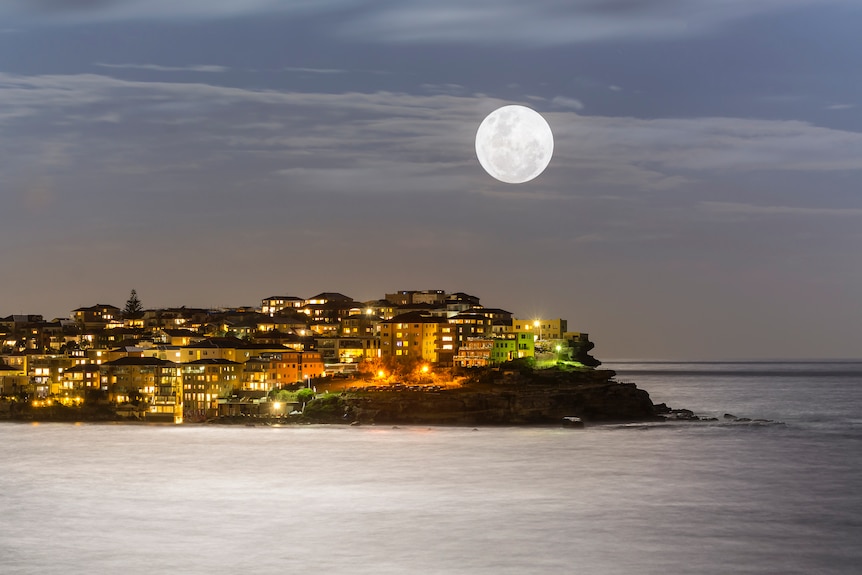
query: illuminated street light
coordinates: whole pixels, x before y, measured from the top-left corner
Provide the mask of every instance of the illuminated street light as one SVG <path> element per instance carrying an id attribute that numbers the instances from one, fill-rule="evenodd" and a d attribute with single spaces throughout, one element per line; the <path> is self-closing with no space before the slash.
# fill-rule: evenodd
<path id="1" fill-rule="evenodd" d="M 534 320 L 533 325 L 538 331 L 538 335 L 535 337 L 539 340 L 542 340 L 542 335 L 541 324 L 539 320 Z"/>

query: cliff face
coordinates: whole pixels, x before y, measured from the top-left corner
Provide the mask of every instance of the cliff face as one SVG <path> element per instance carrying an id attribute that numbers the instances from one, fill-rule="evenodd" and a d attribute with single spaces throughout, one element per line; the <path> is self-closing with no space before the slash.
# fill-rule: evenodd
<path id="1" fill-rule="evenodd" d="M 529 373 L 495 373 L 497 377 L 469 383 L 459 388 L 433 391 L 376 391 L 347 393 L 341 397 L 346 410 L 346 419 L 366 423 L 407 424 L 506 425 L 531 424 L 559 424 L 567 416 L 579 417 L 586 422 L 652 421 L 660 419 L 646 391 L 638 389 L 634 384 L 625 384 L 612 381 L 615 372 L 608 370 L 561 371 L 557 370 L 542 370 Z"/>

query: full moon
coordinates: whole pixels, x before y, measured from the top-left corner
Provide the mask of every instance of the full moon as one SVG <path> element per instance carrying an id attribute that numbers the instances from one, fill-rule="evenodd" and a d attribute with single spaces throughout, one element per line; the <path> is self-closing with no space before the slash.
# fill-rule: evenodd
<path id="1" fill-rule="evenodd" d="M 553 153 L 553 135 L 547 122 L 539 113 L 527 107 L 518 105 L 508 105 L 495 110 L 484 119 L 478 128 L 475 145 L 478 160 L 487 173 L 502 182 L 516 184 L 530 181 L 542 173 L 549 163 Z"/>

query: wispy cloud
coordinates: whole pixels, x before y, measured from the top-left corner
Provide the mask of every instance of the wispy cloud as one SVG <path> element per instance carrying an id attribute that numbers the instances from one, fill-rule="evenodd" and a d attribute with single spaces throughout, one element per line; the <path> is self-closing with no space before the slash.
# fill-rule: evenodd
<path id="1" fill-rule="evenodd" d="M 709 201 L 700 203 L 701 209 L 715 213 L 754 216 L 798 216 L 857 217 L 862 216 L 862 208 L 840 208 L 793 206 L 767 206 L 742 203 Z"/>
<path id="2" fill-rule="evenodd" d="M 367 41 L 405 43 L 456 42 L 471 44 L 505 41 L 509 43 L 533 45 L 559 45 L 619 38 L 632 39 L 682 37 L 699 34 L 753 16 L 793 9 L 802 6 L 853 5 L 855 0 L 692 0 L 684 2 L 677 0 L 571 0 L 565 3 L 558 0 L 473 0 L 468 3 L 458 0 L 381 2 L 374 0 L 188 0 L 181 2 L 164 0 L 22 0 L 0 5 L 0 17 L 10 21 L 21 19 L 28 22 L 75 23 L 100 21 L 165 19 L 190 20 L 228 18 L 244 15 L 277 14 L 298 15 L 314 13 L 328 15 L 332 30 L 343 36 L 355 37 Z"/>
<path id="3" fill-rule="evenodd" d="M 94 64 L 100 67 L 118 69 L 130 69 L 169 72 L 190 72 L 219 73 L 225 72 L 230 69 L 224 66 L 212 65 L 167 66 L 152 64 L 142 64 L 122 63 L 118 64 L 98 62 Z"/>
<path id="4" fill-rule="evenodd" d="M 862 133 L 825 128 L 799 121 L 761 120 L 737 118 L 645 119 L 579 116 L 556 121 L 555 136 L 572 141 L 574 157 L 588 160 L 617 157 L 642 167 L 650 166 L 664 173 L 683 175 L 720 173 L 724 172 L 857 170 L 862 169 Z"/>
<path id="5" fill-rule="evenodd" d="M 539 0 L 527 3 L 517 0 L 474 0 L 467 4 L 457 0 L 439 0 L 435 2 L 409 1 L 387 4 L 381 9 L 370 8 L 363 13 L 363 17 L 341 27 L 344 34 L 402 43 L 449 41 L 480 43 L 505 41 L 533 45 L 569 44 L 620 38 L 633 39 L 683 37 L 704 33 L 718 27 L 753 16 L 796 8 L 804 5 L 851 4 L 853 0 L 727 0 L 720 2 L 709 0 L 640 0 L 573 0 L 564 3 L 557 0 Z"/>
<path id="6" fill-rule="evenodd" d="M 286 2 L 279 0 L 185 0 L 178 2 L 166 0 L 13 0 L 0 6 L 0 15 L 32 19 L 36 18 L 59 22 L 177 19 L 217 19 L 252 14 L 281 13 L 299 13 L 311 10 L 328 10 L 360 3 L 364 0 L 293 0 Z"/>
<path id="7" fill-rule="evenodd" d="M 342 69 L 320 68 L 296 67 L 286 67 L 281 69 L 287 72 L 291 72 L 306 73 L 327 75 L 336 74 L 342 74 L 347 71 Z"/>
<path id="8" fill-rule="evenodd" d="M 584 104 L 580 100 L 573 98 L 561 96 L 557 96 L 552 99 L 551 102 L 553 105 L 564 108 L 568 108 L 576 110 L 584 110 Z"/>
<path id="9" fill-rule="evenodd" d="M 420 89 L 426 92 L 438 94 L 463 95 L 466 93 L 465 87 L 459 84 L 452 83 L 438 84 L 425 83 L 420 85 Z"/>
<path id="10" fill-rule="evenodd" d="M 832 104 L 834 105 L 827 106 L 826 109 L 831 110 L 843 110 L 855 108 L 855 104 Z"/>
<path id="11" fill-rule="evenodd" d="M 385 92 L 363 93 L 313 93 L 247 89 L 203 83 L 134 81 L 92 74 L 21 76 L 0 73 L 0 125 L 0 173 L 17 175 L 23 181 L 50 164 L 52 172 L 114 174 L 151 173 L 145 185 L 177 186 L 177 182 L 212 181 L 217 187 L 242 186 L 253 180 L 260 191 L 290 188 L 322 192 L 422 194 L 466 190 L 482 193 L 483 186 L 493 184 L 476 163 L 474 148 L 475 129 L 487 113 L 506 102 L 485 97 L 444 93 L 417 95 Z M 732 118 L 644 119 L 585 116 L 569 108 L 548 112 L 538 105 L 555 133 L 555 155 L 545 173 L 529 185 L 495 198 L 517 200 L 529 197 L 551 201 L 570 196 L 697 190 L 701 182 L 734 174 L 799 171 L 814 174 L 837 170 L 862 170 L 862 134 L 816 126 L 802 122 Z M 58 164 L 56 151 L 63 150 L 63 162 Z"/>

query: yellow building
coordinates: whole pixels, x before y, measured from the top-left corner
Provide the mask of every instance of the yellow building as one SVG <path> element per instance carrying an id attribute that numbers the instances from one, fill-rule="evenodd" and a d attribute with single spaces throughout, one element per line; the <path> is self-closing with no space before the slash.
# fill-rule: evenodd
<path id="1" fill-rule="evenodd" d="M 150 413 L 155 416 L 169 416 L 182 418 L 182 377 L 181 366 L 173 362 L 152 357 L 125 357 L 101 364 L 100 369 L 101 388 L 107 391 L 109 401 L 120 403 L 135 401 L 148 404 Z"/>
<path id="2" fill-rule="evenodd" d="M 516 318 L 512 320 L 512 332 L 531 332 L 536 340 L 559 340 L 564 339 L 564 335 L 567 331 L 567 320 L 558 318 L 556 319 L 538 318 L 530 319 L 518 319 Z"/>
<path id="3" fill-rule="evenodd" d="M 187 346 L 195 342 L 205 339 L 204 337 L 196 332 L 187 329 L 177 328 L 163 328 L 155 331 L 153 338 L 154 343 L 175 346 Z"/>
<path id="4" fill-rule="evenodd" d="M 218 409 L 217 399 L 227 397 L 233 389 L 237 389 L 241 386 L 242 378 L 243 364 L 223 359 L 198 360 L 182 365 L 183 404 L 184 418 L 188 419 L 197 420 L 216 416 Z"/>
<path id="5" fill-rule="evenodd" d="M 84 397 L 87 392 L 100 389 L 101 384 L 100 371 L 100 366 L 95 364 L 77 364 L 65 370 L 62 376 L 60 388 L 60 395 L 67 398 Z"/>
<path id="6" fill-rule="evenodd" d="M 284 346 L 277 344 L 255 344 L 240 340 L 236 338 L 224 337 L 226 338 L 209 338 L 191 344 L 181 349 L 181 356 L 184 363 L 202 359 L 225 359 L 242 363 L 253 357 L 257 357 L 263 354 L 284 351 Z"/>
<path id="7" fill-rule="evenodd" d="M 348 337 L 322 337 L 316 338 L 316 349 L 321 353 L 324 363 L 329 364 L 341 363 L 343 364 L 358 363 L 364 360 L 380 357 L 380 338 L 375 336 L 360 336 Z"/>
<path id="8" fill-rule="evenodd" d="M 75 360 L 69 356 L 53 354 L 27 354 L 25 363 L 26 371 L 31 383 L 32 392 L 35 397 L 45 397 L 51 394 L 59 394 L 64 371 L 75 364 Z"/>
<path id="9" fill-rule="evenodd" d="M 0 395 L 5 396 L 13 396 L 27 391 L 29 380 L 23 367 L 17 367 L 9 365 L 0 360 Z"/>
<path id="10" fill-rule="evenodd" d="M 441 361 L 441 353 L 444 349 L 443 345 L 444 327 L 451 327 L 445 318 L 433 316 L 424 312 L 407 312 L 380 323 L 380 349 L 382 358 L 399 358 L 422 359 L 430 362 L 437 363 Z"/>
<path id="11" fill-rule="evenodd" d="M 261 304 L 261 312 L 268 315 L 272 316 L 281 312 L 286 309 L 289 310 L 295 310 L 303 306 L 305 301 L 301 298 L 293 296 L 274 296 L 262 299 Z"/>

